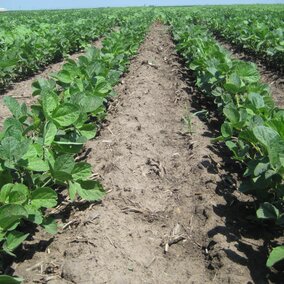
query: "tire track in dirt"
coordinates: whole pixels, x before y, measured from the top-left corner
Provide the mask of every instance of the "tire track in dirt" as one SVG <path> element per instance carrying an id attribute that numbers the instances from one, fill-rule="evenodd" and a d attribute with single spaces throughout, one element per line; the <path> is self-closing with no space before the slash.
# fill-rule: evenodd
<path id="1" fill-rule="evenodd" d="M 88 142 L 87 147 L 92 150 L 88 160 L 93 166 L 108 193 L 100 205 L 91 206 L 83 212 L 75 208 L 65 222 L 70 224 L 51 240 L 39 234 L 35 236 L 32 254 L 27 253 L 20 262 L 13 265 L 16 274 L 24 277 L 27 283 L 44 283 L 55 284 L 80 283 L 84 284 L 103 283 L 169 283 L 247 283 L 263 279 L 265 271 L 258 271 L 258 254 L 254 255 L 248 260 L 251 247 L 239 249 L 240 240 L 245 241 L 251 238 L 248 234 L 244 237 L 239 233 L 236 224 L 243 216 L 235 220 L 236 212 L 241 209 L 232 203 L 231 191 L 235 188 L 235 180 L 224 181 L 228 174 L 228 169 L 224 166 L 222 155 L 211 146 L 212 132 L 202 120 L 192 115 L 186 120 L 191 122 L 192 136 L 187 132 L 189 125 L 182 124 L 182 118 L 197 110 L 192 100 L 195 90 L 184 81 L 182 66 L 179 62 L 167 26 L 154 24 L 141 47 L 138 56 L 132 60 L 129 71 L 116 89 L 119 96 L 112 105 L 107 124 L 95 140 Z M 263 243 L 258 240 L 253 249 Z M 231 212 L 231 218 L 226 219 L 227 212 Z"/>

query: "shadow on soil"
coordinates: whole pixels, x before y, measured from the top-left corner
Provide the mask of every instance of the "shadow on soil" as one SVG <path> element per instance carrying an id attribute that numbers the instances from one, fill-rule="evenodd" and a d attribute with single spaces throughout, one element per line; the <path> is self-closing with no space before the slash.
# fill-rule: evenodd
<path id="1" fill-rule="evenodd" d="M 249 268 L 252 279 L 256 283 L 283 283 L 284 275 L 282 263 L 272 271 L 265 266 L 269 248 L 276 245 L 275 240 L 283 235 L 283 231 L 272 224 L 266 224 L 260 223 L 254 218 L 256 205 L 252 198 L 237 193 L 237 185 L 242 179 L 243 170 L 240 164 L 230 158 L 231 154 L 227 147 L 222 142 L 209 144 L 208 148 L 222 160 L 222 168 L 221 181 L 216 184 L 215 193 L 222 197 L 226 203 L 225 205 L 218 205 L 213 208 L 215 214 L 225 220 L 224 226 L 217 226 L 207 233 L 210 240 L 216 235 L 220 234 L 224 236 L 229 244 L 235 242 L 234 249 L 218 248 L 222 250 L 227 258 L 236 263 Z M 204 131 L 203 135 L 212 138 L 218 137 L 220 134 L 219 130 L 222 123 L 222 118 L 218 113 L 214 104 L 213 100 L 203 94 L 192 87 L 195 83 L 194 75 L 189 70 L 183 69 L 180 74 L 189 87 L 186 90 L 190 96 L 192 111 L 194 113 L 205 109 L 209 111 L 206 116 L 200 114 L 199 118 L 207 125 L 209 131 Z M 213 263 L 215 257 L 210 257 L 210 250 L 214 255 L 214 246 L 217 244 L 213 241 L 209 243 L 208 269 L 214 269 L 220 267 L 221 263 Z M 218 172 L 218 167 L 212 162 L 210 167 L 206 167 L 208 172 L 214 173 Z M 185 62 L 179 58 L 180 63 L 185 67 Z"/>

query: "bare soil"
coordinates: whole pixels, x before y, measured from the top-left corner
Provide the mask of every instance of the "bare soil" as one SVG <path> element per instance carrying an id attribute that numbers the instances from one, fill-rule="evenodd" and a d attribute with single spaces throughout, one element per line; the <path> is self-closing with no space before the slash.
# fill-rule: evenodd
<path id="1" fill-rule="evenodd" d="M 269 228 L 259 229 L 259 225 L 245 218 L 254 212 L 252 201 L 234 190 L 238 186 L 237 169 L 234 162 L 229 159 L 229 153 L 220 145 L 212 145 L 211 138 L 219 134 L 216 131 L 218 123 L 214 116 L 214 111 L 200 115 L 194 115 L 195 112 L 204 109 L 208 102 L 204 101 L 194 89 L 192 80 L 180 62 L 167 27 L 159 24 L 154 24 L 141 47 L 137 56 L 132 61 L 128 72 L 116 89 L 118 96 L 111 106 L 107 122 L 96 139 L 88 143 L 87 148 L 90 152 L 88 159 L 108 193 L 100 204 L 75 204 L 66 212 L 60 212 L 63 224 L 60 234 L 52 237 L 39 231 L 30 242 L 26 242 L 22 250 L 22 257 L 11 266 L 15 274 L 24 277 L 27 283 L 65 284 L 70 283 L 86 284 L 101 283 L 253 283 L 281 283 L 279 278 L 265 269 L 266 245 L 272 234 Z"/>
<path id="2" fill-rule="evenodd" d="M 261 75 L 261 81 L 269 85 L 271 92 L 271 93 L 276 104 L 278 106 L 282 108 L 284 107 L 284 78 L 280 71 L 278 72 L 267 65 L 266 65 L 258 59 L 253 57 L 253 56 L 247 54 L 243 51 L 241 51 L 236 47 L 228 42 L 218 38 L 218 40 L 222 46 L 223 46 L 230 51 L 235 58 L 242 60 L 254 62 L 256 64 L 259 71 Z"/>

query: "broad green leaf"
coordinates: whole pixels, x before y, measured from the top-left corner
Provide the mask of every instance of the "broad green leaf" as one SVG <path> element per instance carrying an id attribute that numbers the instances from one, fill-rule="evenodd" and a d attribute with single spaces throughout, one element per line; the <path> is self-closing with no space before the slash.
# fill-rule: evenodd
<path id="1" fill-rule="evenodd" d="M 68 190 L 70 199 L 73 201 L 74 201 L 79 188 L 81 187 L 79 183 L 75 182 L 69 181 L 68 185 L 69 184 Z"/>
<path id="2" fill-rule="evenodd" d="M 60 181 L 67 181 L 72 179 L 72 177 L 71 173 L 75 165 L 75 161 L 74 160 L 73 155 L 67 154 L 66 154 L 59 156 L 55 161 L 53 170 L 52 171 L 53 177 Z"/>
<path id="3" fill-rule="evenodd" d="M 32 85 L 32 92 L 33 96 L 36 96 L 42 93 L 46 93 L 51 91 L 55 89 L 56 85 L 56 82 L 53 80 L 48 80 L 43 78 L 39 78 L 39 79 L 33 82 Z"/>
<path id="4" fill-rule="evenodd" d="M 254 170 L 254 176 L 258 176 L 262 174 L 268 170 L 269 168 L 269 163 L 267 162 L 259 162 L 256 166 Z"/>
<path id="5" fill-rule="evenodd" d="M 238 75 L 234 73 L 227 78 L 225 85 L 224 83 L 224 89 L 232 93 L 234 93 L 238 92 L 241 87 L 241 81 Z"/>
<path id="6" fill-rule="evenodd" d="M 73 169 L 74 169 L 75 163 L 73 156 L 69 154 L 66 154 L 58 156 L 56 160 L 55 159 L 54 169 L 53 169 L 56 173 L 56 171 L 60 171 L 65 172 L 71 174 Z"/>
<path id="7" fill-rule="evenodd" d="M 105 194 L 105 192 L 102 186 L 99 182 L 90 180 L 86 180 L 88 181 L 79 181 L 80 187 L 77 188 L 78 195 L 83 199 L 90 201 L 96 201 L 101 199 Z"/>
<path id="8" fill-rule="evenodd" d="M 258 126 L 253 129 L 253 132 L 255 136 L 261 143 L 267 147 L 269 147 L 269 145 L 272 141 L 274 139 L 279 136 L 277 132 L 271 128 L 264 126 Z"/>
<path id="9" fill-rule="evenodd" d="M 277 219 L 279 215 L 279 211 L 276 207 L 271 204 L 267 202 L 261 204 L 258 210 L 257 211 L 257 217 L 260 219 Z"/>
<path id="10" fill-rule="evenodd" d="M 68 84 L 72 82 L 73 80 L 73 79 L 70 73 L 66 70 L 63 70 L 53 75 L 54 78 L 61 82 Z"/>
<path id="11" fill-rule="evenodd" d="M 15 184 L 9 183 L 7 184 L 6 184 L 1 188 L 0 193 L 0 203 L 4 204 L 5 203 L 7 202 L 8 204 L 8 198 L 11 191 L 14 185 Z"/>
<path id="12" fill-rule="evenodd" d="M 28 159 L 28 163 L 26 167 L 28 169 L 37 172 L 45 172 L 49 170 L 49 165 L 47 161 L 43 161 L 42 159 L 36 157 Z"/>
<path id="13" fill-rule="evenodd" d="M 28 220 L 36 224 L 40 225 L 43 221 L 43 215 L 41 211 L 41 209 L 36 207 L 31 204 L 27 204 L 29 205 L 25 205 L 25 209 L 27 210 L 28 214 Z"/>
<path id="14" fill-rule="evenodd" d="M 4 99 L 4 103 L 9 109 L 13 115 L 13 116 L 17 118 L 21 117 L 21 107 L 19 103 L 18 104 L 17 100 L 10 96 L 5 96 Z"/>
<path id="15" fill-rule="evenodd" d="M 61 126 L 66 127 L 71 125 L 76 122 L 76 121 L 79 117 L 80 113 L 79 108 L 75 105 L 67 103 L 66 103 L 58 106 L 53 112 L 51 116 L 53 121 L 60 125 Z"/>
<path id="16" fill-rule="evenodd" d="M 43 137 L 44 141 L 44 145 L 46 146 L 50 146 L 54 140 L 55 137 L 57 133 L 57 127 L 51 122 L 49 122 L 45 125 Z"/>
<path id="17" fill-rule="evenodd" d="M 240 118 L 240 115 L 237 109 L 234 105 L 227 105 L 224 109 L 223 111 L 225 116 L 226 116 L 229 121 L 235 124 L 239 122 Z"/>
<path id="18" fill-rule="evenodd" d="M 21 232 L 15 231 L 11 231 L 13 232 L 9 232 L 6 238 L 6 240 L 3 245 L 3 250 L 9 254 L 21 244 L 29 235 L 30 234 L 25 234 Z"/>
<path id="19" fill-rule="evenodd" d="M 31 195 L 31 205 L 35 207 L 36 208 L 51 208 L 56 206 L 57 204 L 57 194 L 53 189 L 49 188 L 39 188 L 35 190 L 34 190 Z"/>
<path id="20" fill-rule="evenodd" d="M 29 189 L 23 184 L 10 184 L 10 183 L 5 185 L 1 188 L 0 195 L 0 201 L 1 203 L 18 204 L 24 204 L 27 200 L 29 196 Z"/>
<path id="21" fill-rule="evenodd" d="M 250 93 L 248 96 L 248 98 L 249 100 L 256 109 L 260 109 L 265 107 L 265 103 L 263 98 L 260 94 L 254 93 Z"/>
<path id="22" fill-rule="evenodd" d="M 86 179 L 90 177 L 92 173 L 92 168 L 90 164 L 82 162 L 80 162 L 75 164 L 74 168 L 71 173 L 74 180 L 82 180 Z"/>
<path id="23" fill-rule="evenodd" d="M 41 97 L 43 110 L 45 114 L 45 116 L 50 117 L 51 115 L 57 108 L 59 104 L 59 100 L 58 95 L 54 92 L 46 92 L 41 95 Z"/>
<path id="24" fill-rule="evenodd" d="M 22 278 L 14 277 L 6 275 L 0 275 L 0 284 L 19 284 L 23 282 L 24 280 Z"/>
<path id="25" fill-rule="evenodd" d="M 11 161 L 17 161 L 22 158 L 23 155 L 28 151 L 29 147 L 30 141 L 26 139 L 25 141 L 19 141 L 13 137 L 7 137 L 2 140 L 0 147 L 0 158 Z"/>
<path id="26" fill-rule="evenodd" d="M 82 136 L 86 137 L 89 141 L 90 140 L 96 137 L 97 132 L 97 128 L 94 123 L 93 125 L 91 124 L 86 124 L 82 126 L 79 130 Z"/>
<path id="27" fill-rule="evenodd" d="M 1 207 L 0 208 L 0 228 L 5 231 L 5 230 L 10 229 L 13 225 L 21 220 L 21 219 L 29 217 L 28 216 L 28 214 L 26 210 L 23 206 L 14 204 L 9 204 Z"/>
<path id="28" fill-rule="evenodd" d="M 270 141 L 267 151 L 268 149 L 268 153 L 269 159 L 271 164 L 274 169 L 278 169 L 282 166 L 283 166 L 284 145 L 284 140 L 277 136 L 276 138 L 271 141 Z"/>
<path id="29" fill-rule="evenodd" d="M 96 111 L 97 109 L 103 105 L 104 99 L 103 97 L 93 96 L 84 96 L 80 101 L 79 103 L 81 107 L 84 112 L 89 113 Z"/>
<path id="30" fill-rule="evenodd" d="M 230 124 L 226 122 L 222 124 L 221 129 L 222 136 L 225 138 L 228 138 L 232 136 L 233 134 L 233 130 Z"/>
<path id="31" fill-rule="evenodd" d="M 271 267 L 278 262 L 284 259 L 284 246 L 279 246 L 275 248 L 274 248 L 270 254 L 266 264 L 269 267 Z"/>
<path id="32" fill-rule="evenodd" d="M 107 82 L 105 78 L 101 76 L 97 76 L 96 78 L 95 76 L 96 81 L 96 85 L 95 92 L 101 94 L 107 94 L 112 89 L 110 84 Z"/>
<path id="33" fill-rule="evenodd" d="M 57 224 L 55 220 L 51 217 L 49 217 L 45 219 L 44 220 L 42 224 L 43 228 L 44 226 L 45 231 L 51 234 L 56 234 L 57 232 Z"/>
<path id="34" fill-rule="evenodd" d="M 6 131 L 11 127 L 15 128 L 16 129 L 17 129 L 22 132 L 23 130 L 21 122 L 17 119 L 13 117 L 8 117 L 10 118 L 5 119 L 4 124 L 4 130 Z"/>
<path id="35" fill-rule="evenodd" d="M 5 134 L 4 132 L 3 138 L 6 137 L 12 137 L 19 141 L 21 140 L 23 135 L 22 133 L 22 129 L 20 129 L 16 126 L 12 125 L 10 126 L 6 129 L 5 130 Z"/>
<path id="36" fill-rule="evenodd" d="M 236 63 L 234 67 L 235 71 L 240 77 L 244 82 L 251 83 L 259 82 L 260 78 L 260 75 L 257 69 L 256 65 L 250 62 L 247 62 L 239 60 L 234 62 Z"/>

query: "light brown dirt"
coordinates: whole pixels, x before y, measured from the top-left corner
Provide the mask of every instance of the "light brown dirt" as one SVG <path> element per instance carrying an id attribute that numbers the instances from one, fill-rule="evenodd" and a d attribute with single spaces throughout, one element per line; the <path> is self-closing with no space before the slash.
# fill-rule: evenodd
<path id="1" fill-rule="evenodd" d="M 89 206 L 84 212 L 75 206 L 63 222 L 69 225 L 53 238 L 41 233 L 36 234 L 33 242 L 25 244 L 22 258 L 12 266 L 16 274 L 24 277 L 27 283 L 65 284 L 70 283 L 86 284 L 101 283 L 162 283 L 268 283 L 261 246 L 265 235 L 245 220 L 249 204 L 249 199 L 233 192 L 237 183 L 235 176 L 230 174 L 232 161 L 226 158 L 227 152 L 220 147 L 213 147 L 210 140 L 215 134 L 213 117 L 203 120 L 192 113 L 202 109 L 203 103 L 194 91 L 191 80 L 184 81 L 188 76 L 178 59 L 167 27 L 156 23 L 151 29 L 137 56 L 131 63 L 128 73 L 116 89 L 119 96 L 112 104 L 108 122 L 102 130 L 98 138 L 88 143 L 91 153 L 88 159 L 108 192 L 101 204 Z M 191 127 L 182 121 L 188 116 L 192 119 Z M 244 201 L 238 202 L 236 196 Z"/>

